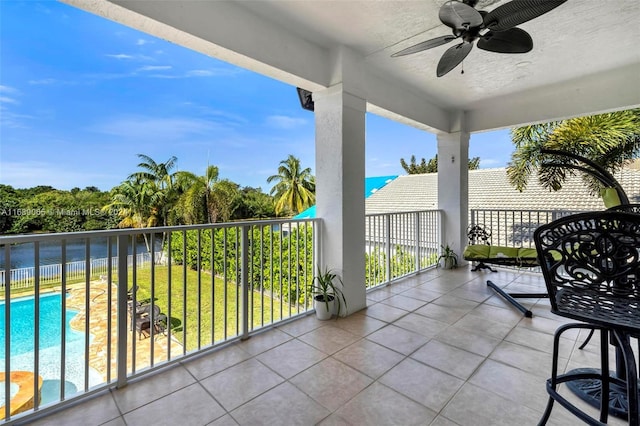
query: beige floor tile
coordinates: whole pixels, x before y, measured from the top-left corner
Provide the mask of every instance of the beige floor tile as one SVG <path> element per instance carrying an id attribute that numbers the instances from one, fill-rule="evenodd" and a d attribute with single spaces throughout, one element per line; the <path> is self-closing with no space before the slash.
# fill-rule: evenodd
<path id="1" fill-rule="evenodd" d="M 129 426 L 166 425 L 176 425 L 189 423 L 195 425 L 204 425 L 224 415 L 226 411 L 198 384 L 194 384 L 189 386 L 123 415 L 126 422 Z"/>
<path id="2" fill-rule="evenodd" d="M 320 426 L 355 426 L 353 425 L 343 418 L 334 413 L 327 417 L 317 425 Z"/>
<path id="3" fill-rule="evenodd" d="M 479 334 L 483 334 L 498 339 L 502 339 L 511 332 L 514 327 L 514 325 L 497 320 L 492 319 L 486 316 L 476 315 L 469 313 L 459 320 L 453 326 L 457 328 L 462 328 Z"/>
<path id="4" fill-rule="evenodd" d="M 456 308 L 439 305 L 435 303 L 430 303 L 413 312 L 414 313 L 443 322 L 448 324 L 452 324 L 456 322 L 468 313 L 470 309 L 462 308 Z"/>
<path id="5" fill-rule="evenodd" d="M 334 326 L 326 326 L 321 328 L 314 330 L 299 337 L 300 340 L 329 355 L 334 353 L 340 350 L 354 342 L 360 339 L 360 337 Z"/>
<path id="6" fill-rule="evenodd" d="M 371 341 L 364 339 L 352 344 L 332 356 L 353 368 L 375 379 L 376 379 L 405 358 L 405 356 L 401 354 Z"/>
<path id="7" fill-rule="evenodd" d="M 193 376 L 183 367 L 179 365 L 146 377 L 128 385 L 124 388 L 112 390 L 113 397 L 122 413 L 126 413 L 161 398 L 196 382 Z"/>
<path id="8" fill-rule="evenodd" d="M 515 327 L 505 338 L 506 341 L 539 350 L 551 354 L 553 351 L 553 335 L 521 327 Z M 561 338 L 559 351 L 559 355 L 564 358 L 569 358 L 575 345 L 575 341 L 570 339 Z"/>
<path id="9" fill-rule="evenodd" d="M 208 424 L 206 425 L 209 426 L 238 426 L 238 423 L 229 414 L 225 414 L 225 415 L 219 418 Z"/>
<path id="10" fill-rule="evenodd" d="M 364 310 L 364 314 L 371 317 L 387 322 L 392 322 L 407 314 L 409 312 L 406 310 L 397 308 L 386 304 L 380 303 L 376 303 L 376 304 L 369 306 Z"/>
<path id="11" fill-rule="evenodd" d="M 332 411 L 337 409 L 373 382 L 373 379 L 361 373 L 341 362 L 332 358 L 327 358 L 291 379 L 290 382 L 305 393 L 323 406 Z"/>
<path id="12" fill-rule="evenodd" d="M 436 413 L 382 384 L 375 382 L 335 412 L 348 422 L 355 425 L 400 425 L 405 426 L 429 424 L 435 417 Z"/>
<path id="13" fill-rule="evenodd" d="M 463 309 L 469 312 L 477 307 L 481 303 L 461 298 L 455 297 L 449 294 L 447 294 L 433 301 L 434 304 L 445 307 L 450 308 L 459 309 Z"/>
<path id="14" fill-rule="evenodd" d="M 340 328 L 358 336 L 363 337 L 387 325 L 387 323 L 368 316 L 363 313 L 357 313 L 346 317 L 338 319 L 330 325 Z"/>
<path id="15" fill-rule="evenodd" d="M 475 280 L 458 287 L 454 290 L 447 294 L 452 296 L 472 301 L 479 302 L 483 302 L 494 294 L 492 290 L 487 286 L 485 281 L 479 280 Z"/>
<path id="16" fill-rule="evenodd" d="M 424 336 L 393 325 L 389 325 L 367 336 L 366 339 L 370 340 L 405 355 L 409 355 L 417 349 L 426 343 L 429 339 Z"/>
<path id="17" fill-rule="evenodd" d="M 439 415 L 432 423 L 431 422 L 429 426 L 459 426 L 458 424 L 452 421 L 441 415 Z"/>
<path id="18" fill-rule="evenodd" d="M 386 299 L 381 302 L 382 303 L 408 311 L 413 311 L 419 308 L 427 303 L 427 302 L 420 299 L 412 298 L 404 295 L 402 294 L 398 294 Z"/>
<path id="19" fill-rule="evenodd" d="M 284 379 L 256 360 L 250 359 L 205 379 L 200 382 L 209 393 L 228 411 L 232 410 L 243 404 L 249 400 L 281 383 Z"/>
<path id="20" fill-rule="evenodd" d="M 287 341 L 292 339 L 292 336 L 277 329 L 268 330 L 252 336 L 248 339 L 238 344 L 240 348 L 252 355 L 256 355 L 266 351 Z"/>
<path id="21" fill-rule="evenodd" d="M 541 414 L 530 408 L 521 406 L 505 398 L 469 383 L 466 383 L 462 388 L 453 398 L 442 411 L 442 415 L 459 425 L 464 426 L 532 426 L 537 424 Z"/>
<path id="22" fill-rule="evenodd" d="M 479 355 L 486 356 L 490 354 L 501 341 L 501 340 L 489 336 L 478 334 L 462 328 L 451 326 L 436 336 L 435 339 L 442 342 Z"/>
<path id="23" fill-rule="evenodd" d="M 499 395 L 509 400 L 518 405 L 525 406 L 537 411 L 542 412 L 547 403 L 546 383 L 546 379 L 532 374 L 511 366 L 488 359 L 483 363 L 469 380 L 470 383 Z"/>
<path id="24" fill-rule="evenodd" d="M 552 363 L 552 355 L 548 353 L 544 352 L 528 347 L 503 341 L 494 351 L 490 356 L 491 359 L 507 364 L 530 373 L 541 377 L 545 379 L 549 377 L 551 373 Z M 562 372 L 566 365 L 568 360 L 564 358 L 559 358 L 558 366 Z"/>
<path id="25" fill-rule="evenodd" d="M 324 326 L 326 322 L 318 320 L 315 314 L 311 314 L 304 317 L 295 319 L 285 324 L 278 326 L 277 329 L 282 331 L 294 337 L 299 336 L 317 328 Z"/>
<path id="26" fill-rule="evenodd" d="M 287 342 L 268 351 L 264 352 L 257 357 L 260 361 L 285 378 L 290 378 L 317 363 L 328 356 L 328 355 L 316 349 L 311 346 L 296 339 Z"/>
<path id="27" fill-rule="evenodd" d="M 462 380 L 411 359 L 406 359 L 400 363 L 382 376 L 379 380 L 379 382 L 399 392 L 417 402 L 436 412 L 440 411 L 450 399 L 465 382 Z"/>
<path id="28" fill-rule="evenodd" d="M 250 358 L 251 356 L 237 345 L 231 345 L 226 347 L 199 357 L 183 362 L 184 367 L 199 380 L 203 379 L 219 372 L 229 367 L 237 364 Z"/>
<path id="29" fill-rule="evenodd" d="M 432 340 L 412 354 L 410 357 L 423 363 L 447 373 L 462 379 L 468 379 L 471 375 L 485 359 L 484 357 L 443 343 L 436 340 Z"/>
<path id="30" fill-rule="evenodd" d="M 230 413 L 236 422 L 240 425 L 255 426 L 259 425 L 270 426 L 274 425 L 291 426 L 306 426 L 316 424 L 332 413 L 314 401 L 290 383 L 285 382 L 243 405 Z"/>
<path id="31" fill-rule="evenodd" d="M 430 302 L 442 296 L 442 293 L 436 292 L 428 288 L 428 284 L 423 284 L 417 287 L 409 289 L 401 293 L 402 296 L 408 297 L 424 301 L 425 302 Z"/>
<path id="32" fill-rule="evenodd" d="M 118 409 L 114 400 L 110 393 L 101 394 L 82 403 L 54 413 L 40 419 L 21 424 L 26 424 L 39 426 L 64 425 L 98 425 L 119 418 L 121 413 Z"/>
<path id="33" fill-rule="evenodd" d="M 394 322 L 394 325 L 402 328 L 422 335 L 428 338 L 431 338 L 441 332 L 449 326 L 447 323 L 434 319 L 429 318 L 415 313 L 410 313 Z"/>

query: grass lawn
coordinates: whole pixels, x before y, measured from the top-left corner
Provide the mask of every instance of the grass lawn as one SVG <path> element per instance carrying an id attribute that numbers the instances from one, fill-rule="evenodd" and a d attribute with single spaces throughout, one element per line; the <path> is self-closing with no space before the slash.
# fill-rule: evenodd
<path id="1" fill-rule="evenodd" d="M 236 336 L 241 325 L 239 313 L 242 305 L 239 288 L 232 282 L 225 282 L 217 276 L 212 286 L 212 276 L 208 273 L 185 269 L 178 264 L 170 268 L 166 266 L 155 266 L 155 284 L 153 288 L 154 303 L 159 306 L 162 312 L 171 318 L 171 333 L 184 344 L 188 351 L 228 338 Z M 270 298 L 269 290 L 265 290 L 264 294 L 253 292 L 248 296 L 252 314 L 250 330 L 299 313 L 295 304 L 290 306 L 288 302 Z M 135 282 L 138 286 L 136 297 L 139 302 L 145 303 L 151 301 L 151 268 L 137 269 Z M 305 307 L 300 305 L 300 312 L 305 312 Z M 128 278 L 133 282 L 132 272 Z M 171 287 L 169 292 L 169 270 Z"/>

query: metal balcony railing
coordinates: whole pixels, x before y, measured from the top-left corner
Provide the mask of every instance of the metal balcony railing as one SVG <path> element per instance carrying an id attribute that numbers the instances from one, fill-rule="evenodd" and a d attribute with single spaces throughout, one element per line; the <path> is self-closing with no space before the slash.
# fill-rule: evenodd
<path id="1" fill-rule="evenodd" d="M 369 289 L 437 265 L 437 260 L 442 239 L 442 212 L 438 210 L 376 214 L 370 214 L 366 216 L 365 234 L 366 250 L 366 284 Z"/>
<path id="2" fill-rule="evenodd" d="M 224 343 L 248 337 L 252 332 L 307 313 L 313 309 L 311 296 L 306 293 L 319 263 L 321 220 L 273 220 L 187 226 L 0 237 L 0 315 L 0 360 L 5 376 L 0 382 L 0 419 L 11 421 L 49 410 L 113 385 L 122 386 L 130 379 Z M 416 212 L 368 215 L 366 219 L 366 279 L 368 287 L 384 284 L 435 265 L 441 238 L 441 211 Z M 16 406 L 15 401 L 23 399 L 25 391 L 27 404 Z"/>
<path id="3" fill-rule="evenodd" d="M 472 209 L 470 212 L 470 225 L 480 225 L 486 230 L 491 233 L 491 244 L 498 246 L 534 248 L 533 232 L 540 226 L 562 217 L 580 212 L 581 211 L 558 210 L 511 210 L 489 209 Z"/>

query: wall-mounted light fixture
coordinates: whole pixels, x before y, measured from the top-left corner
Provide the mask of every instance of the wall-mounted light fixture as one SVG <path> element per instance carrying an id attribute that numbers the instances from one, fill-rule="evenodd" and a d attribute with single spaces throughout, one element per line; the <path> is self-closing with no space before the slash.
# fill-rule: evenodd
<path id="1" fill-rule="evenodd" d="M 297 91 L 301 106 L 304 110 L 314 111 L 314 103 L 312 97 L 312 92 L 306 90 L 298 87 Z"/>

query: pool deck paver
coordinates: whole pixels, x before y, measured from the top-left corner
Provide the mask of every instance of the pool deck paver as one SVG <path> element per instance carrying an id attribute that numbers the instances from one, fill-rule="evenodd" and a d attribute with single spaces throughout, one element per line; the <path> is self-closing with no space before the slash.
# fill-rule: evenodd
<path id="1" fill-rule="evenodd" d="M 117 287 L 114 283 L 110 286 L 105 282 L 93 281 L 88 290 L 89 303 L 89 314 L 88 329 L 92 337 L 89 347 L 89 366 L 97 371 L 106 382 L 108 377 L 115 377 L 117 370 L 117 335 L 115 331 L 117 324 Z M 134 370 L 134 359 L 136 371 L 152 366 L 151 348 L 153 345 L 153 365 L 167 360 L 169 348 L 173 354 L 180 353 L 184 350 L 181 343 L 163 334 L 140 338 L 135 330 L 128 335 L 127 342 L 128 349 L 127 370 L 131 374 Z M 71 320 L 70 325 L 74 330 L 84 333 L 87 315 L 86 308 L 86 301 L 87 293 L 84 285 L 76 287 L 72 287 L 68 289 L 67 307 L 78 311 L 77 315 Z M 109 291 L 111 296 L 111 331 L 110 333 L 107 313 L 109 308 Z M 132 319 L 128 316 L 128 325 Z M 135 344 L 135 357 L 133 356 Z"/>

